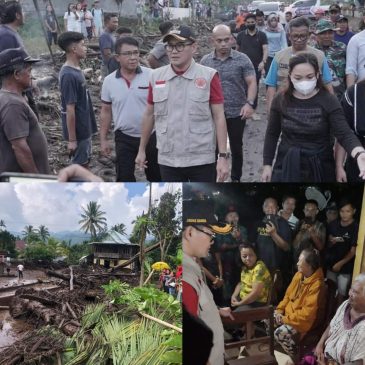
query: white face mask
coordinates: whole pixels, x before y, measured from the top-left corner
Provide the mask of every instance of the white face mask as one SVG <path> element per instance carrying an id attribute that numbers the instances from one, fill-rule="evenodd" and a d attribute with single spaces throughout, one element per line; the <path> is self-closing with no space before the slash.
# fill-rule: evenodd
<path id="1" fill-rule="evenodd" d="M 292 79 L 291 80 L 296 91 L 306 96 L 307 95 L 314 91 L 315 87 L 316 89 L 317 82 L 317 78 L 310 80 L 297 81 Z"/>

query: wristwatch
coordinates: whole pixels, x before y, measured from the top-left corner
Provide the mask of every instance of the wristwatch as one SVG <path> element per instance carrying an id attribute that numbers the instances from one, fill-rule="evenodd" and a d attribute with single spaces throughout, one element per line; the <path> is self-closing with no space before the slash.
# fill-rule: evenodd
<path id="1" fill-rule="evenodd" d="M 217 157 L 220 158 L 222 158 L 229 159 L 230 155 L 230 153 L 228 152 L 221 152 L 219 153 L 218 153 Z"/>
<path id="2" fill-rule="evenodd" d="M 246 100 L 246 103 L 250 105 L 252 108 L 254 106 L 254 102 L 250 100 Z"/>
<path id="3" fill-rule="evenodd" d="M 364 153 L 365 153 L 365 150 L 360 150 L 362 151 L 357 152 L 354 157 L 354 160 L 357 161 L 359 156 Z"/>

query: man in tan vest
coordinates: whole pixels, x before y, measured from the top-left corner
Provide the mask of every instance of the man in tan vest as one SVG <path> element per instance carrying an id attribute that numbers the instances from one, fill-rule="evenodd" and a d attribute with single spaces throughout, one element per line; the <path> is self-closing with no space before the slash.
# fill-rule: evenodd
<path id="1" fill-rule="evenodd" d="M 229 317 L 233 318 L 230 308 L 222 308 L 218 309 L 211 292 L 206 283 L 203 275 L 201 266 L 197 263 L 197 259 L 208 256 L 209 250 L 214 241 L 215 233 L 224 234 L 230 233 L 233 227 L 229 224 L 218 224 L 217 220 L 214 215 L 214 202 L 211 200 L 185 200 L 183 203 L 183 222 L 184 228 L 182 236 L 183 258 L 183 304 L 185 309 L 191 315 L 200 319 L 210 328 L 213 333 L 213 346 L 210 351 L 209 358 L 209 364 L 214 365 L 224 365 L 224 332 L 222 322 L 220 316 Z M 191 351 L 196 354 L 206 351 L 208 349 L 196 348 L 184 348 L 184 358 L 190 358 Z M 194 336 L 194 333 L 188 333 L 184 330 L 183 336 Z M 196 346 L 201 346 L 198 340 Z"/>
<path id="2" fill-rule="evenodd" d="M 152 72 L 149 89 L 148 102 L 142 121 L 142 135 L 136 163 L 140 168 L 145 168 L 147 163 L 145 153 L 146 146 L 154 127 L 156 128 L 158 156 L 162 181 L 174 182 L 205 182 L 224 181 L 228 175 L 227 130 L 223 104 L 224 100 L 221 85 L 217 71 L 198 64 L 194 61 L 193 56 L 197 49 L 195 35 L 188 26 L 180 26 L 179 30 L 170 31 L 162 40 L 166 45 L 166 50 L 171 64 L 157 69 Z M 218 146 L 218 157 L 215 151 Z"/>

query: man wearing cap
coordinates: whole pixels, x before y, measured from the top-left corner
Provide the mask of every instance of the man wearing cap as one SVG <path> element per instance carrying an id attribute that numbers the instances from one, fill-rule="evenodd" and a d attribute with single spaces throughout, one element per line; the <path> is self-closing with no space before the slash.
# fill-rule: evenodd
<path id="1" fill-rule="evenodd" d="M 49 174 L 50 170 L 48 162 L 47 143 L 45 136 L 38 122 L 38 118 L 26 102 L 22 94 L 31 84 L 31 65 L 41 60 L 31 58 L 22 48 L 12 48 L 4 51 L 0 52 L 0 75 L 2 82 L 2 87 L 0 91 L 0 173 L 5 172 L 20 172 Z"/>
<path id="2" fill-rule="evenodd" d="M 330 21 L 335 25 L 337 21 L 341 14 L 341 9 L 339 5 L 337 4 L 331 4 L 330 8 L 329 6 Z"/>
<path id="3" fill-rule="evenodd" d="M 1 38 L 0 47 L 0 52 L 12 48 L 21 48 L 25 49 L 22 39 L 18 33 L 20 29 L 24 24 L 24 15 L 22 7 L 18 1 L 8 1 L 0 5 L 0 40 Z M 32 82 L 26 91 L 22 94 L 26 95 L 28 103 L 38 118 L 38 112 L 37 108 L 32 92 Z M 1 79 L 0 81 L 0 87 L 1 85 Z"/>
<path id="4" fill-rule="evenodd" d="M 246 54 L 231 49 L 231 32 L 229 26 L 220 24 L 214 27 L 212 34 L 213 43 L 215 50 L 202 58 L 201 64 L 217 70 L 220 76 L 222 83 L 224 98 L 224 108 L 226 119 L 228 133 L 232 155 L 232 161 L 231 178 L 232 182 L 239 182 L 242 176 L 243 154 L 243 136 L 246 119 L 252 117 L 254 110 L 255 103 L 254 103 L 257 92 L 256 74 L 255 69 L 251 61 Z"/>
<path id="5" fill-rule="evenodd" d="M 346 44 L 334 40 L 335 30 L 332 23 L 328 20 L 322 19 L 316 24 L 316 41 L 315 48 L 321 50 L 325 54 L 332 76 L 332 84 L 336 95 L 339 100 L 341 100 L 342 96 L 346 89 L 345 77 L 346 59 Z"/>
<path id="6" fill-rule="evenodd" d="M 183 304 L 185 308 L 192 316 L 200 318 L 213 332 L 213 347 L 210 353 L 209 362 L 212 365 L 224 365 L 224 331 L 220 316 L 231 316 L 231 309 L 218 309 L 215 303 L 211 292 L 206 284 L 202 274 L 202 270 L 195 259 L 206 257 L 213 242 L 216 233 L 226 234 L 230 232 L 231 226 L 227 224 L 219 225 L 214 215 L 214 203 L 210 200 L 189 200 L 183 202 L 183 225 L 184 227 L 182 235 L 183 259 Z M 183 336 L 191 335 L 184 332 Z"/>
<path id="7" fill-rule="evenodd" d="M 325 11 L 321 8 L 317 8 L 314 13 L 315 17 L 315 19 L 317 22 L 325 17 Z"/>
<path id="8" fill-rule="evenodd" d="M 341 14 L 336 23 L 336 28 L 337 28 L 335 32 L 334 39 L 335 41 L 344 43 L 347 46 L 350 40 L 355 34 L 349 30 L 348 19 L 348 18 L 342 15 Z"/>
<path id="9" fill-rule="evenodd" d="M 284 90 L 287 86 L 289 62 L 292 56 L 300 52 L 304 52 L 314 54 L 317 58 L 323 81 L 325 87 L 329 92 L 333 94 L 332 79 L 331 73 L 327 61 L 323 52 L 308 45 L 310 23 L 305 17 L 298 17 L 290 21 L 289 26 L 289 36 L 292 46 L 282 50 L 276 53 L 271 65 L 265 81 L 267 88 L 266 96 L 267 102 L 267 110 L 269 114 L 272 100 L 277 90 Z"/>
<path id="10" fill-rule="evenodd" d="M 152 131 L 155 125 L 157 138 L 158 158 L 162 180 L 169 182 L 179 181 L 184 182 L 190 181 L 211 182 L 216 181 L 216 167 L 218 181 L 223 181 L 228 177 L 227 131 L 223 105 L 224 99 L 219 77 L 217 71 L 198 64 L 194 61 L 193 56 L 197 49 L 195 35 L 189 27 L 181 25 L 178 30 L 172 31 L 163 38 L 171 64 L 154 70 L 151 75 L 147 107 L 144 114 L 142 124 L 142 136 L 136 162 L 141 168 L 145 168 L 147 164 L 145 150 Z M 217 163 L 215 167 L 216 155 L 216 145 L 218 145 Z"/>

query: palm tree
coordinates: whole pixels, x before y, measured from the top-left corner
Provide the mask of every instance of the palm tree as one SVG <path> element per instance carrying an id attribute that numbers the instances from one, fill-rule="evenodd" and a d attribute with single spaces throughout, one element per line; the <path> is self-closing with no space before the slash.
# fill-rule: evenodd
<path id="1" fill-rule="evenodd" d="M 46 241 L 50 236 L 50 235 L 49 231 L 47 227 L 43 225 L 40 225 L 37 231 L 37 232 L 39 236 L 43 242 L 47 242 Z"/>
<path id="2" fill-rule="evenodd" d="M 100 232 L 107 225 L 105 216 L 104 218 L 105 212 L 100 210 L 101 206 L 94 201 L 88 203 L 86 208 L 82 207 L 83 211 L 81 215 L 82 219 L 78 222 L 81 224 L 81 229 L 86 233 L 90 232 L 92 238 L 95 238 L 98 232 Z"/>
<path id="3" fill-rule="evenodd" d="M 120 224 L 116 224 L 110 228 L 112 229 L 110 230 L 113 230 L 121 234 L 122 235 L 126 235 L 126 227 L 124 223 L 118 223 Z"/>
<path id="4" fill-rule="evenodd" d="M 5 221 L 1 219 L 0 222 L 0 231 L 4 230 L 6 227 Z"/>
<path id="5" fill-rule="evenodd" d="M 29 240 L 33 238 L 37 233 L 35 229 L 32 225 L 26 225 L 23 230 L 22 233 L 22 235 L 26 242 L 29 243 Z"/>

